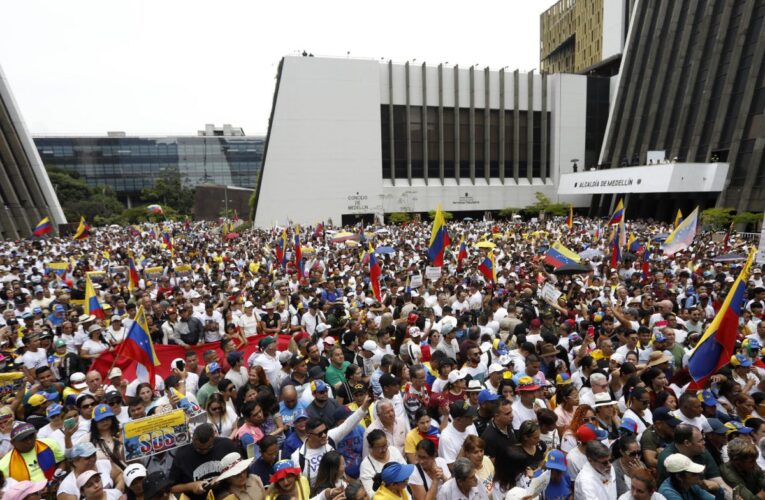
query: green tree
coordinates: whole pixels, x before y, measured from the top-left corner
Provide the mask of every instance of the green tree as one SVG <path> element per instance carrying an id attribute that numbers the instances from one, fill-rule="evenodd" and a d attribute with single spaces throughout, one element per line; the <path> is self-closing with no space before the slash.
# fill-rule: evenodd
<path id="1" fill-rule="evenodd" d="M 389 222 L 393 224 L 400 224 L 408 222 L 411 218 L 409 213 L 403 212 L 394 212 L 389 215 Z"/>
<path id="2" fill-rule="evenodd" d="M 194 190 L 184 186 L 182 177 L 179 171 L 175 169 L 170 169 L 162 172 L 156 179 L 153 187 L 144 189 L 141 194 L 142 200 L 148 203 L 157 203 L 164 207 L 169 207 L 182 214 L 186 214 L 190 213 L 194 202 Z"/>
<path id="3" fill-rule="evenodd" d="M 92 224 L 112 223 L 112 219 L 119 216 L 124 207 L 111 188 L 103 186 L 89 187 L 84 181 L 80 179 L 78 173 L 53 167 L 47 169 L 50 179 L 65 215 L 69 221 L 77 222 L 82 215 Z"/>
<path id="4" fill-rule="evenodd" d="M 569 214 L 569 204 L 563 203 L 554 203 L 546 196 L 540 192 L 536 192 L 535 195 L 537 202 L 524 208 L 524 211 L 527 215 L 536 216 L 539 212 L 544 211 L 549 216 L 561 216 Z"/>
<path id="5" fill-rule="evenodd" d="M 726 207 L 712 207 L 701 212 L 701 220 L 704 225 L 711 226 L 716 229 L 727 228 L 733 219 L 733 215 L 734 209 Z"/>
<path id="6" fill-rule="evenodd" d="M 445 221 L 449 221 L 454 219 L 454 214 L 450 212 L 444 211 L 442 211 L 443 216 Z M 435 219 L 436 211 L 432 210 L 428 212 L 428 216 L 431 221 Z"/>
<path id="7" fill-rule="evenodd" d="M 248 201 L 249 211 L 249 219 L 250 221 L 254 221 L 255 216 L 255 212 L 257 204 L 257 190 L 255 190 L 251 195 Z"/>
<path id="8" fill-rule="evenodd" d="M 508 207 L 503 209 L 498 212 L 498 215 L 500 218 L 509 219 L 514 215 L 520 213 L 522 210 L 518 208 L 510 207 Z"/>
<path id="9" fill-rule="evenodd" d="M 736 224 L 745 224 L 747 227 L 747 229 L 751 226 L 756 229 L 758 224 L 763 221 L 763 217 L 762 213 L 742 212 L 743 213 L 736 214 L 733 218 L 733 222 Z"/>
<path id="10" fill-rule="evenodd" d="M 146 222 L 160 222 L 166 220 L 179 220 L 183 218 L 171 207 L 163 207 L 164 215 L 156 215 L 149 212 L 146 205 L 132 207 L 122 211 L 121 216 L 128 224 L 132 224 Z"/>

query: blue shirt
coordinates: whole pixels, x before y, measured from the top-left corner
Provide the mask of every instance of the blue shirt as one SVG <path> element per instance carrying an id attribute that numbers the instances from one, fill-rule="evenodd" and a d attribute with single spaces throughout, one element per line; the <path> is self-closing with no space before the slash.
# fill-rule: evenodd
<path id="1" fill-rule="evenodd" d="M 293 432 L 285 441 L 282 447 L 282 457 L 291 457 L 295 450 L 296 450 L 302 446 L 303 442 L 298 435 L 298 434 Z"/>
<path id="2" fill-rule="evenodd" d="M 307 406 L 302 400 L 298 399 L 296 404 L 294 408 L 288 408 L 283 401 L 279 403 L 279 412 L 283 420 L 283 424 L 291 429 L 294 423 L 294 417 L 295 413 L 299 410 L 305 410 Z"/>
<path id="3" fill-rule="evenodd" d="M 570 496 L 572 492 L 570 477 L 567 472 L 564 472 L 560 482 L 556 483 L 550 482 L 545 490 L 544 496 L 545 500 L 567 500 Z"/>
<path id="4" fill-rule="evenodd" d="M 348 434 L 341 440 L 337 442 L 335 448 L 345 459 L 345 471 L 348 476 L 357 479 L 360 473 L 360 466 L 363 456 L 363 444 L 365 432 L 365 428 L 359 424 Z"/>

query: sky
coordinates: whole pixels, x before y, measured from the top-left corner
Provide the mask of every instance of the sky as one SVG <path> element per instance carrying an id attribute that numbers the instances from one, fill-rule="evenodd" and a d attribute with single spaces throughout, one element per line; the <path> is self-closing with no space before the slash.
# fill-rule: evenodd
<path id="1" fill-rule="evenodd" d="M 265 135 L 272 103 L 277 65 L 281 57 L 306 51 L 319 55 L 423 62 L 527 70 L 539 67 L 539 16 L 554 0 L 457 1 L 399 0 L 372 2 L 339 0 L 309 1 L 273 1 L 122 0 L 14 0 L 4 3 L 0 34 L 0 64 L 30 132 L 34 135 L 105 135 L 107 131 L 123 131 L 130 135 L 194 135 L 208 123 L 241 126 L 248 135 Z"/>

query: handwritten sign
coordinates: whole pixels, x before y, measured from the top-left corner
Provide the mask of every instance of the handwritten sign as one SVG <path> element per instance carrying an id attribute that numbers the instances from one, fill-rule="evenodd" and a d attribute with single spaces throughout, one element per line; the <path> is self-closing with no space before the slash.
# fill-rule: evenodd
<path id="1" fill-rule="evenodd" d="M 191 438 L 186 413 L 182 408 L 165 414 L 156 415 L 125 423 L 122 430 L 122 437 L 126 461 L 133 461 L 184 446 L 191 442 Z"/>
<path id="2" fill-rule="evenodd" d="M 428 266 L 427 268 L 426 266 L 426 273 L 425 271 L 426 278 L 432 281 L 436 281 L 440 279 L 441 277 L 442 268 L 440 267 L 432 267 Z"/>
<path id="3" fill-rule="evenodd" d="M 546 283 L 543 287 L 541 291 L 541 295 L 544 300 L 551 303 L 557 303 L 558 300 L 562 293 L 550 283 Z"/>

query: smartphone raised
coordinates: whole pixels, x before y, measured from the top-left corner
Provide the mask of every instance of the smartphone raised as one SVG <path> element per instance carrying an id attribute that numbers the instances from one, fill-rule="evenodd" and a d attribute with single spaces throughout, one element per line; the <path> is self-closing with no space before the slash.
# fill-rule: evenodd
<path id="1" fill-rule="evenodd" d="M 65 429 L 71 429 L 77 426 L 77 419 L 73 417 L 72 418 L 68 418 L 64 420 L 63 424 Z"/>

